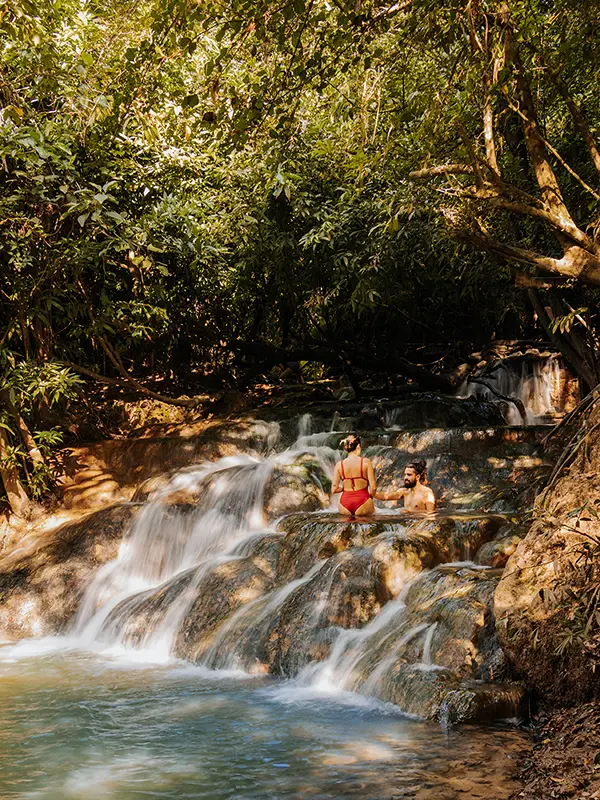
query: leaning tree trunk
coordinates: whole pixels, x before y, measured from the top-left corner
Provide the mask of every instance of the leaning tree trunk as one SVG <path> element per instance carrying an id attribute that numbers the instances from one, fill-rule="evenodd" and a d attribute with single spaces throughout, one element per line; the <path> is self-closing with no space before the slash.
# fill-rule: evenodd
<path id="1" fill-rule="evenodd" d="M 23 517 L 32 505 L 19 477 L 18 468 L 7 459 L 7 453 L 9 446 L 9 440 L 6 431 L 0 427 L 0 474 L 11 511 L 17 516 Z"/>
<path id="2" fill-rule="evenodd" d="M 0 392 L 0 401 L 5 407 L 13 421 L 19 433 L 21 440 L 34 467 L 45 463 L 44 459 L 34 440 L 30 430 L 11 398 L 8 390 L 5 389 Z"/>

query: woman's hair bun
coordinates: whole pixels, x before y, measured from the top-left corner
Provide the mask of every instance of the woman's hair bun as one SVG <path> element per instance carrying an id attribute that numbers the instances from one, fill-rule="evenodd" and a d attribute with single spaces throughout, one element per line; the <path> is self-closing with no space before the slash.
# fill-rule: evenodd
<path id="1" fill-rule="evenodd" d="M 349 453 L 355 451 L 361 443 L 360 438 L 354 434 L 350 434 L 350 435 L 341 441 L 340 445 L 345 451 Z"/>

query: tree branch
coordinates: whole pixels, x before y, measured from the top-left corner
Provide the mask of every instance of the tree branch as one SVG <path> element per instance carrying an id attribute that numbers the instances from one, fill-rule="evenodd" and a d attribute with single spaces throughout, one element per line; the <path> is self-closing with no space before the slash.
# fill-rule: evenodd
<path id="1" fill-rule="evenodd" d="M 527 416 L 526 409 L 523 403 L 520 399 L 511 396 L 505 395 L 497 391 L 490 383 L 483 379 L 478 377 L 469 377 L 468 382 L 471 383 L 476 383 L 484 386 L 497 397 L 500 399 L 515 405 L 521 416 L 524 423 L 526 424 L 527 420 Z"/>
<path id="2" fill-rule="evenodd" d="M 485 82 L 485 96 L 483 112 L 483 128 L 487 163 L 492 172 L 499 175 L 499 168 L 497 158 L 493 128 L 493 110 L 491 92 L 491 80 L 486 75 Z"/>
<path id="3" fill-rule="evenodd" d="M 430 178 L 452 174 L 463 174 L 474 175 L 475 171 L 472 165 L 460 164 L 448 164 L 423 169 L 410 172 L 408 177 L 412 180 L 429 180 Z"/>
<path id="4" fill-rule="evenodd" d="M 491 204 L 509 211 L 513 211 L 521 214 L 538 218 L 546 222 L 584 248 L 592 253 L 597 253 L 597 247 L 594 241 L 571 221 L 558 217 L 550 211 L 510 200 L 500 197 L 490 197 Z"/>
<path id="5" fill-rule="evenodd" d="M 600 259 L 579 247 L 573 247 L 568 250 L 561 259 L 541 255 L 532 251 L 505 244 L 494 239 L 483 231 L 463 230 L 457 233 L 462 238 L 478 246 L 517 262 L 533 266 L 537 269 L 554 273 L 568 277 L 580 279 L 581 281 L 595 285 L 600 285 Z"/>
<path id="6" fill-rule="evenodd" d="M 134 388 L 140 393 L 150 397 L 166 404 L 192 408 L 198 405 L 204 399 L 199 397 L 188 399 L 175 399 L 159 394 L 148 389 L 134 379 L 129 376 L 128 378 L 116 379 L 104 376 L 94 371 L 71 362 L 63 361 L 62 363 L 77 372 L 105 384 L 122 388 Z"/>
<path id="7" fill-rule="evenodd" d="M 542 196 L 547 207 L 557 215 L 574 225 L 563 198 L 558 181 L 550 163 L 545 145 L 540 130 L 531 89 L 523 67 L 511 24 L 507 21 L 505 36 L 505 43 L 506 63 L 513 65 L 516 75 L 517 90 L 523 113 L 521 117 L 523 130 L 527 147 L 531 161 Z"/>
<path id="8" fill-rule="evenodd" d="M 540 133 L 540 138 L 545 147 L 550 151 L 565 170 L 589 193 L 596 199 L 600 201 L 600 195 L 582 179 L 574 169 L 564 160 L 560 154 Z M 506 98 L 509 106 L 525 123 L 527 119 L 520 109 L 513 103 L 505 92 L 504 95 Z"/>
<path id="9" fill-rule="evenodd" d="M 20 480 L 17 466 L 11 460 L 8 456 L 7 450 L 10 446 L 8 435 L 5 429 L 0 426 L 0 475 L 11 511 L 18 517 L 25 516 L 31 506 L 31 502 Z"/>
<path id="10" fill-rule="evenodd" d="M 600 174 L 600 153 L 586 121 L 579 107 L 570 94 L 566 85 L 558 73 L 547 63 L 542 54 L 536 51 L 536 55 L 546 74 L 554 85 L 565 102 L 570 113 L 585 142 L 592 161 L 598 173 Z"/>
<path id="11" fill-rule="evenodd" d="M 243 355 L 255 358 L 265 365 L 273 365 L 290 361 L 315 361 L 330 366 L 341 367 L 339 351 L 352 352 L 351 365 L 355 368 L 386 374 L 399 374 L 416 381 L 422 389 L 446 392 L 453 392 L 466 376 L 466 370 L 462 367 L 457 369 L 454 374 L 446 375 L 434 373 L 424 367 L 416 365 L 401 357 L 394 357 L 380 359 L 370 354 L 362 354 L 354 352 L 352 347 L 337 345 L 335 349 L 331 347 L 318 347 L 307 345 L 285 350 L 260 342 L 239 342 L 235 348 Z"/>
<path id="12" fill-rule="evenodd" d="M 22 441 L 34 466 L 39 465 L 43 465 L 45 462 L 43 457 L 33 438 L 28 426 L 15 405 L 12 400 L 8 389 L 4 389 L 0 391 L 0 401 L 5 407 L 9 414 L 12 418 Z"/>

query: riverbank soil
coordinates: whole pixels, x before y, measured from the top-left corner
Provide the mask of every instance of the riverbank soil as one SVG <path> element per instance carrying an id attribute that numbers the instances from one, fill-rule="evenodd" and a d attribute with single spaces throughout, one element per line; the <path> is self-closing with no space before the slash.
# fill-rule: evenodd
<path id="1" fill-rule="evenodd" d="M 553 798 L 569 798 L 573 800 L 595 800 L 600 797 L 600 702 L 594 701 L 565 710 L 555 711 L 540 719 L 539 727 L 534 735 L 535 742 L 530 752 L 523 758 L 518 767 L 517 776 L 523 787 L 512 795 L 510 800 L 549 800 Z"/>

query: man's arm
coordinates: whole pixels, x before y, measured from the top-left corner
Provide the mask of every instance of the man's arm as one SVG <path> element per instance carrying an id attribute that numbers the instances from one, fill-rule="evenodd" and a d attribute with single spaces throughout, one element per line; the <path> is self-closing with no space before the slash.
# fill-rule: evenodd
<path id="1" fill-rule="evenodd" d="M 384 500 L 384 501 L 391 500 L 397 500 L 405 497 L 407 491 L 404 487 L 400 489 L 392 492 L 377 492 L 375 495 L 375 499 Z"/>
<path id="2" fill-rule="evenodd" d="M 369 458 L 367 462 L 367 473 L 368 485 L 369 493 L 372 498 L 376 497 L 377 489 L 376 480 L 374 470 L 372 463 Z"/>
<path id="3" fill-rule="evenodd" d="M 426 512 L 433 512 L 435 509 L 435 497 L 433 491 L 429 488 L 425 491 L 427 492 L 425 504 L 425 508 Z"/>
<path id="4" fill-rule="evenodd" d="M 341 476 L 338 463 L 336 464 L 332 480 L 331 489 L 332 494 L 340 493 L 344 490 L 339 486 L 340 482 Z"/>

